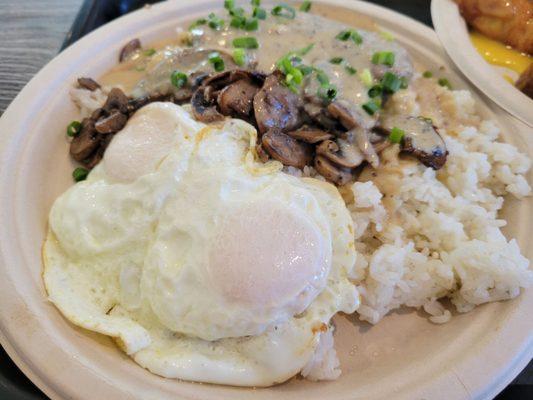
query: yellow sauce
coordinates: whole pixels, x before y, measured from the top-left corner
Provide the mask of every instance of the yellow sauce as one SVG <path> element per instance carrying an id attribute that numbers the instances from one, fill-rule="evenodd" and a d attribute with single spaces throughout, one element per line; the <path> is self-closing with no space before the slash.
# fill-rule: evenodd
<path id="1" fill-rule="evenodd" d="M 527 54 L 518 51 L 495 40 L 489 38 L 477 32 L 472 32 L 470 35 L 472 42 L 478 51 L 488 63 L 507 68 L 514 71 L 519 74 L 526 70 L 532 61 L 532 57 Z"/>

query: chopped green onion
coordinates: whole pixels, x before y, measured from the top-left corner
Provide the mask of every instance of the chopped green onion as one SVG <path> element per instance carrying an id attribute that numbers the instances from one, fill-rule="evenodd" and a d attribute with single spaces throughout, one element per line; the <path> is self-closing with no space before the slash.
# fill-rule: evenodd
<path id="1" fill-rule="evenodd" d="M 294 19 L 296 14 L 296 12 L 293 7 L 283 3 L 281 3 L 273 8 L 271 12 L 272 15 L 289 19 Z"/>
<path id="2" fill-rule="evenodd" d="M 376 111 L 378 111 L 380 107 L 374 100 L 372 100 L 368 102 L 363 104 L 362 107 L 369 115 L 374 115 Z"/>
<path id="3" fill-rule="evenodd" d="M 150 49 L 148 49 L 143 52 L 144 55 L 148 57 L 149 57 L 155 54 L 156 52 L 156 50 L 152 48 Z"/>
<path id="4" fill-rule="evenodd" d="M 188 78 L 186 74 L 180 71 L 176 70 L 171 74 L 171 82 L 173 86 L 179 89 L 180 88 L 186 85 L 187 83 Z"/>
<path id="5" fill-rule="evenodd" d="M 393 52 L 384 51 L 380 51 L 373 54 L 372 59 L 372 63 L 377 65 L 378 64 L 386 65 L 390 67 L 394 66 L 395 56 Z"/>
<path id="6" fill-rule="evenodd" d="M 257 39 L 254 37 L 238 37 L 240 38 L 235 38 L 232 43 L 234 47 L 238 48 L 253 49 L 257 49 L 259 46 Z"/>
<path id="7" fill-rule="evenodd" d="M 307 46 L 301 49 L 296 51 L 295 53 L 303 56 L 309 53 L 314 47 L 314 43 L 312 43 Z"/>
<path id="8" fill-rule="evenodd" d="M 401 84 L 400 87 L 402 89 L 406 89 L 408 86 L 408 81 L 406 77 L 400 77 Z"/>
<path id="9" fill-rule="evenodd" d="M 300 65 L 296 67 L 301 71 L 304 76 L 306 76 L 312 73 L 314 69 L 313 68 L 313 67 L 308 66 L 304 65 Z"/>
<path id="10" fill-rule="evenodd" d="M 428 117 L 420 116 L 419 118 L 433 125 L 433 121 L 432 119 Z"/>
<path id="11" fill-rule="evenodd" d="M 230 10 L 234 8 L 235 4 L 235 0 L 225 0 L 224 3 L 224 8 L 228 10 Z"/>
<path id="12" fill-rule="evenodd" d="M 365 68 L 359 75 L 362 82 L 366 87 L 371 87 L 373 83 L 373 78 L 372 74 L 369 69 Z"/>
<path id="13" fill-rule="evenodd" d="M 309 12 L 311 8 L 312 4 L 311 1 L 307 0 L 304 0 L 299 9 L 300 11 L 305 12 Z"/>
<path id="14" fill-rule="evenodd" d="M 397 127 L 393 127 L 390 133 L 389 137 L 389 141 L 393 143 L 400 143 L 405 134 L 405 131 Z"/>
<path id="15" fill-rule="evenodd" d="M 80 167 L 79 167 L 75 169 L 74 170 L 72 173 L 73 178 L 75 182 L 79 182 L 85 180 L 87 177 L 89 172 L 87 169 Z"/>
<path id="16" fill-rule="evenodd" d="M 208 26 L 211 28 L 215 30 L 220 30 L 224 25 L 224 20 L 223 20 L 215 15 L 214 13 L 210 13 L 208 17 Z"/>
<path id="17" fill-rule="evenodd" d="M 232 55 L 233 57 L 234 62 L 239 66 L 241 66 L 245 65 L 246 61 L 246 53 L 244 49 L 239 48 L 234 50 Z"/>
<path id="18" fill-rule="evenodd" d="M 230 25 L 231 26 L 238 29 L 243 28 L 245 28 L 244 27 L 246 23 L 246 18 L 239 16 L 235 16 L 231 18 Z"/>
<path id="19" fill-rule="evenodd" d="M 383 89 L 381 85 L 374 85 L 369 89 L 368 94 L 369 97 L 373 98 L 381 96 Z"/>
<path id="20" fill-rule="evenodd" d="M 251 0 L 251 5 L 254 6 L 260 6 L 261 2 L 261 0 Z"/>
<path id="21" fill-rule="evenodd" d="M 245 10 L 241 7 L 237 7 L 239 8 L 233 8 L 229 10 L 229 14 L 232 16 L 243 17 L 244 19 L 245 15 Z"/>
<path id="22" fill-rule="evenodd" d="M 383 86 L 383 90 L 386 92 L 390 93 L 394 93 L 398 91 L 401 87 L 402 83 L 399 77 L 393 73 L 389 72 L 386 72 L 383 76 L 381 80 L 381 85 Z"/>
<path id="23" fill-rule="evenodd" d="M 303 73 L 297 68 L 292 67 L 290 71 L 286 76 L 286 83 L 294 82 L 296 84 L 300 85 L 303 79 Z"/>
<path id="24" fill-rule="evenodd" d="M 393 41 L 395 38 L 393 34 L 389 32 L 385 31 L 380 31 L 379 33 L 382 38 L 388 41 Z"/>
<path id="25" fill-rule="evenodd" d="M 328 85 L 329 83 L 329 78 L 326 73 L 322 70 L 318 69 L 316 69 L 316 74 L 317 79 L 321 85 Z"/>
<path id="26" fill-rule="evenodd" d="M 82 124 L 78 121 L 72 121 L 67 127 L 67 128 L 66 132 L 69 137 L 73 137 L 77 135 L 80 131 L 82 127 Z"/>
<path id="27" fill-rule="evenodd" d="M 244 29 L 247 31 L 254 31 L 258 29 L 258 19 L 256 18 L 252 18 L 250 19 L 246 19 Z"/>
<path id="28" fill-rule="evenodd" d="M 330 102 L 334 100 L 336 98 L 337 94 L 337 90 L 335 86 L 330 84 L 325 84 L 327 85 L 321 85 L 321 86 L 318 90 L 317 95 L 324 100 Z"/>
<path id="29" fill-rule="evenodd" d="M 253 17 L 261 20 L 265 20 L 267 15 L 266 10 L 262 8 L 258 7 L 254 7 L 253 10 L 253 14 L 252 12 Z"/>
<path id="30" fill-rule="evenodd" d="M 343 41 L 348 41 L 346 40 L 350 39 L 357 44 L 361 44 L 363 40 L 359 33 L 356 30 L 352 29 L 348 29 L 350 30 L 345 30 L 336 35 L 336 39 Z"/>
<path id="31" fill-rule="evenodd" d="M 350 30 L 344 30 L 346 31 L 341 31 L 340 33 L 336 35 L 336 39 L 343 41 L 347 41 L 350 37 L 351 35 Z"/>
<path id="32" fill-rule="evenodd" d="M 211 64 L 212 64 L 216 72 L 220 72 L 224 70 L 225 68 L 224 60 L 221 58 L 219 53 L 217 52 L 213 52 L 209 54 L 208 59 L 210 63 Z"/>
<path id="33" fill-rule="evenodd" d="M 354 75 L 357 71 L 355 68 L 348 64 L 345 64 L 344 69 L 345 67 L 345 69 L 350 75 Z"/>
<path id="34" fill-rule="evenodd" d="M 445 78 L 440 78 L 439 80 L 438 78 L 438 83 L 440 86 L 448 88 L 450 91 L 452 88 L 451 83 Z"/>
<path id="35" fill-rule="evenodd" d="M 426 71 L 421 75 L 425 78 L 430 78 L 434 75 L 433 74 L 432 72 L 428 70 L 429 71 Z"/>
<path id="36" fill-rule="evenodd" d="M 201 18 L 192 23 L 189 27 L 189 31 L 194 29 L 199 26 L 204 25 L 208 22 L 207 21 L 205 18 Z"/>
<path id="37" fill-rule="evenodd" d="M 342 63 L 345 60 L 341 57 L 334 57 L 330 59 L 329 62 L 333 64 L 337 64 L 337 65 Z"/>

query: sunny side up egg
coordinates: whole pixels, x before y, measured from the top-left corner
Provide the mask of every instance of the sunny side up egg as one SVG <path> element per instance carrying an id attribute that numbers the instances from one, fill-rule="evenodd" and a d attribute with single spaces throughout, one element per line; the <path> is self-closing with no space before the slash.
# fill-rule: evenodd
<path id="1" fill-rule="evenodd" d="M 86 181 L 76 184 L 56 200 L 50 213 L 50 230 L 44 246 L 44 279 L 49 298 L 70 321 L 79 326 L 113 337 L 122 349 L 138 363 L 154 373 L 167 377 L 196 381 L 246 386 L 266 386 L 285 381 L 304 369 L 312 376 L 321 377 L 310 369 L 320 364 L 325 342 L 331 342 L 330 318 L 338 312 L 353 313 L 359 305 L 358 292 L 349 279 L 355 262 L 352 221 L 341 197 L 335 186 L 315 179 L 296 177 L 283 173 L 281 164 L 274 161 L 265 164 L 257 162 L 254 147 L 256 132 L 252 126 L 240 120 L 229 120 L 218 126 L 206 126 L 193 120 L 184 108 L 169 103 L 153 103 L 138 111 L 111 143 L 101 164 L 93 170 Z"/>

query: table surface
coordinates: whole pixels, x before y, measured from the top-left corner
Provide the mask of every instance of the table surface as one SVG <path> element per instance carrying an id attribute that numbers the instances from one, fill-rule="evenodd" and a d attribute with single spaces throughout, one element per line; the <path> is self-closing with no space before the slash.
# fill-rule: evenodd
<path id="1" fill-rule="evenodd" d="M 84 0 L 0 0 L 0 117 L 13 99 L 29 80 L 50 60 L 58 53 L 73 22 Z M 0 347 L 1 372 L 0 377 L 0 398 L 4 399 L 7 393 L 15 395 L 17 399 L 28 399 L 45 398 L 18 370 Z M 521 383 L 530 383 L 531 377 L 524 373 L 514 382 Z M 393 2 L 385 0 L 379 3 L 391 6 Z M 6 382 L 12 384 L 7 387 Z"/>

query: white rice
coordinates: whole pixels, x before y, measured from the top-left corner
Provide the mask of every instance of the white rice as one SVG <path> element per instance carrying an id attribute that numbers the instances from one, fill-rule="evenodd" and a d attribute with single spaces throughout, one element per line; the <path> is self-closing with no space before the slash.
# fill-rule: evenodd
<path id="1" fill-rule="evenodd" d="M 529 261 L 522 256 L 515 240 L 508 241 L 499 229 L 507 223 L 496 214 L 503 204 L 502 195 L 509 193 L 518 198 L 530 195 L 530 188 L 524 176 L 530 166 L 530 160 L 513 146 L 497 141 L 500 129 L 490 121 L 482 121 L 475 113 L 472 96 L 466 91 L 449 91 L 427 83 L 423 83 L 394 98 L 390 106 L 418 115 L 432 116 L 448 128 L 441 130 L 450 154 L 443 169 L 437 172 L 416 162 L 398 164 L 396 155 L 398 148 L 385 150 L 383 157 L 388 176 L 374 177 L 369 173 L 361 175 L 364 182 L 356 182 L 350 187 L 353 198 L 348 204 L 355 226 L 355 237 L 358 256 L 356 272 L 353 278 L 361 292 L 362 304 L 358 311 L 360 319 L 376 323 L 391 310 L 404 306 L 422 308 L 428 313 L 432 322 L 443 323 L 450 319 L 451 313 L 437 300 L 448 296 L 458 312 L 466 312 L 483 303 L 514 298 L 525 288 L 533 284 L 533 273 L 529 268 Z M 431 96 L 436 96 L 443 105 L 431 115 Z"/>

